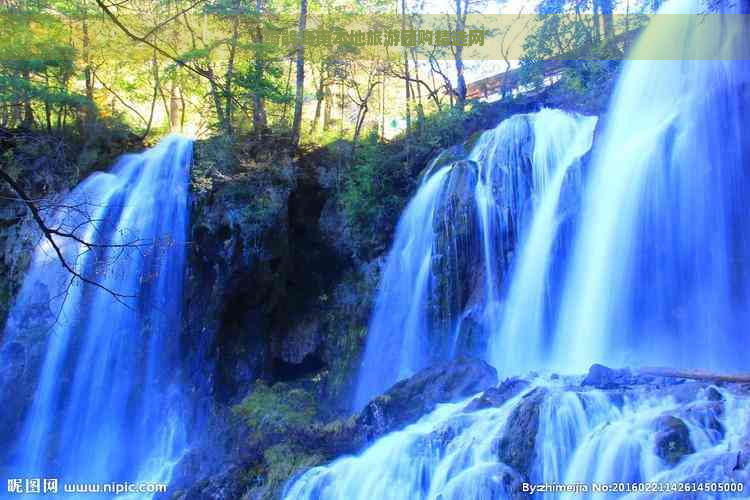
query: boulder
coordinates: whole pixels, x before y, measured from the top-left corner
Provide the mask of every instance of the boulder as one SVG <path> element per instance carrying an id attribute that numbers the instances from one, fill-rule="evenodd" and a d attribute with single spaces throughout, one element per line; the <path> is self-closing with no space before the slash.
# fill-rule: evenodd
<path id="1" fill-rule="evenodd" d="M 694 453 L 695 450 L 690 439 L 689 430 L 684 421 L 676 417 L 669 415 L 665 415 L 656 419 L 653 424 L 655 432 L 654 445 L 654 453 L 671 465 L 675 465 L 686 455 Z"/>
<path id="2" fill-rule="evenodd" d="M 385 393 L 368 403 L 357 418 L 357 425 L 368 441 L 414 422 L 424 415 L 432 411 L 438 404 L 463 399 L 497 384 L 497 372 L 493 367 L 481 360 L 465 357 L 460 357 L 455 360 L 443 363 L 424 369 L 408 379 L 399 382 Z"/>
<path id="3" fill-rule="evenodd" d="M 541 406 L 547 394 L 547 390 L 543 388 L 537 388 L 527 394 L 513 410 L 509 418 L 503 434 L 498 444 L 498 457 L 500 461 L 508 465 L 527 478 L 534 460 L 536 438 L 538 430 Z"/>
<path id="4" fill-rule="evenodd" d="M 613 369 L 599 364 L 595 364 L 591 366 L 587 375 L 582 382 L 582 386 L 592 386 L 601 389 L 615 389 L 622 386 L 636 383 L 636 379 L 628 369 Z"/>
<path id="5" fill-rule="evenodd" d="M 433 410 L 439 404 L 463 399 L 495 385 L 497 381 L 497 374 L 495 369 L 483 361 L 471 358 L 461 357 L 455 360 L 424 369 L 410 378 L 399 382 L 384 394 L 375 398 L 358 414 L 346 419 L 340 419 L 324 425 L 319 424 L 289 429 L 290 439 L 305 446 L 309 450 L 319 450 L 321 454 L 332 458 L 345 454 L 355 453 L 384 434 L 398 430 L 412 423 Z"/>
<path id="6" fill-rule="evenodd" d="M 432 306 L 430 310 L 430 341 L 435 355 L 434 359 L 445 359 L 450 356 L 455 325 L 466 306 L 472 291 L 473 277 L 482 266 L 481 247 L 477 239 L 478 223 L 475 198 L 474 193 L 478 175 L 478 167 L 476 163 L 468 160 L 461 160 L 453 164 L 446 180 L 444 189 L 436 209 L 432 229 L 435 234 L 434 254 L 432 259 L 433 287 Z M 458 351 L 471 356 L 472 352 Z"/>
<path id="7" fill-rule="evenodd" d="M 493 407 L 499 407 L 518 394 L 529 385 L 528 381 L 517 378 L 509 378 L 496 387 L 492 387 L 486 390 L 479 396 L 471 401 L 465 408 L 466 411 L 475 411 Z"/>

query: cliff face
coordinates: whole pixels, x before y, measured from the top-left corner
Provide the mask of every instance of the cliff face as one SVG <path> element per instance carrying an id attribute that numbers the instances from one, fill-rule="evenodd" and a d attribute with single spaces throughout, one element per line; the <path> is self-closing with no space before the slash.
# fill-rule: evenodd
<path id="1" fill-rule="evenodd" d="M 197 144 L 191 213 L 191 244 L 185 294 L 185 351 L 192 359 L 192 379 L 218 402 L 229 404 L 238 402 L 247 394 L 256 378 L 274 382 L 306 382 L 321 399 L 338 399 L 345 395 L 365 329 L 372 292 L 377 283 L 377 264 L 361 262 L 353 258 L 331 188 L 326 186 L 327 166 L 282 158 L 272 162 L 240 167 L 238 173 L 223 175 L 214 170 L 202 170 L 201 153 Z"/>

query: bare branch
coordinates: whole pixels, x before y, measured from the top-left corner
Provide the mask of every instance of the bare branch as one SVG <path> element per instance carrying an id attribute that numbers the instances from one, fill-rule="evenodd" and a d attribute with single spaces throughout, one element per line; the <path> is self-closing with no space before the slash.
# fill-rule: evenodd
<path id="1" fill-rule="evenodd" d="M 0 169 L 0 176 L 22 200 L 29 210 L 33 219 L 52 248 L 64 269 L 74 277 L 85 283 L 105 291 L 114 297 L 113 298 L 126 307 L 130 308 L 130 306 L 122 300 L 134 296 L 123 294 L 111 289 L 104 285 L 81 274 L 72 266 L 68 262 L 54 238 L 54 236 L 58 236 L 70 238 L 84 245 L 89 249 L 94 247 L 107 246 L 88 243 L 69 233 L 56 230 L 49 227 L 45 222 L 40 213 L 38 208 L 20 185 L 8 174 L 4 170 Z"/>

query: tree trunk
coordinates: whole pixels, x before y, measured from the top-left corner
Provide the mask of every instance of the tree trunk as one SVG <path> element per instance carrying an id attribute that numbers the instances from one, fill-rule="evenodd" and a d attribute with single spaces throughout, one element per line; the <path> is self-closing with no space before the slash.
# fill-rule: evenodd
<path id="1" fill-rule="evenodd" d="M 316 94 L 316 103 L 315 114 L 311 125 L 310 130 L 311 135 L 314 134 L 317 128 L 321 113 L 323 100 L 325 95 L 324 92 L 324 79 L 323 74 L 321 71 L 320 81 L 317 87 Z"/>
<path id="2" fill-rule="evenodd" d="M 712 382 L 745 383 L 750 383 L 750 374 L 731 374 L 707 372 L 702 370 L 692 370 L 676 369 L 661 367 L 648 367 L 635 370 L 635 374 L 661 377 L 676 378 L 680 378 Z"/>
<path id="3" fill-rule="evenodd" d="M 259 136 L 267 127 L 267 117 L 265 107 L 265 103 L 262 94 L 256 90 L 253 94 L 253 131 Z M 261 54 L 256 49 L 254 70 L 258 81 L 262 81 L 264 70 L 264 62 Z M 260 24 L 259 22 L 255 29 L 253 40 L 254 44 L 262 44 L 263 38 Z M 264 6 L 263 0 L 256 0 L 256 11 L 259 15 L 262 13 Z"/>
<path id="4" fill-rule="evenodd" d="M 91 65 L 90 48 L 90 42 L 87 19 L 87 8 L 84 3 L 83 11 L 82 30 L 82 52 L 84 64 L 84 69 L 85 91 L 87 100 L 84 111 L 84 130 L 88 130 L 94 119 L 95 110 L 94 105 L 94 89 L 93 74 Z"/>
<path id="5" fill-rule="evenodd" d="M 456 90 L 457 96 L 456 106 L 460 111 L 464 112 L 467 91 L 464 74 L 464 65 L 462 57 L 463 47 L 456 45 L 454 55 L 457 78 L 457 86 Z M 468 0 L 464 0 L 462 11 L 462 0 L 456 0 L 456 17 L 457 15 L 456 31 L 465 31 L 465 23 L 468 6 Z"/>
<path id="6" fill-rule="evenodd" d="M 416 87 L 417 91 L 417 127 L 420 134 L 424 131 L 424 118 L 425 120 L 423 104 L 421 87 L 419 83 L 420 76 L 419 71 L 416 55 L 416 50 L 412 48 L 412 57 L 414 65 L 415 74 L 415 78 L 417 81 Z"/>
<path id="7" fill-rule="evenodd" d="M 613 4 L 612 0 L 595 0 L 599 3 L 603 21 L 603 32 L 605 41 L 611 40 L 614 36 Z"/>
<path id="8" fill-rule="evenodd" d="M 33 127 L 34 123 L 34 118 L 33 109 L 31 103 L 31 97 L 28 91 L 25 90 L 23 100 L 23 115 L 22 124 L 25 128 L 29 128 Z M 30 86 L 31 84 L 30 71 L 27 66 L 22 71 L 22 76 L 25 82 Z"/>
<path id="9" fill-rule="evenodd" d="M 292 127 L 292 143 L 295 147 L 299 144 L 304 93 L 304 47 L 302 35 L 305 31 L 307 12 L 307 0 L 300 0 L 300 7 L 299 24 L 298 28 L 299 38 L 296 50 L 296 86 L 294 115 Z"/>
<path id="10" fill-rule="evenodd" d="M 180 105 L 178 93 L 178 88 L 176 84 L 176 78 L 173 78 L 170 89 L 170 99 L 169 104 L 170 108 L 169 112 L 170 122 L 170 131 L 175 132 L 179 130 L 179 123 Z"/>
<path id="11" fill-rule="evenodd" d="M 52 132 L 52 114 L 51 105 L 49 99 L 45 98 L 44 103 L 44 107 L 46 122 L 48 132 Z M 49 79 L 49 75 L 45 69 L 45 85 L 48 90 L 50 86 Z"/>
<path id="12" fill-rule="evenodd" d="M 361 132 L 365 119 L 366 115 L 368 111 L 368 106 L 366 102 L 360 109 L 358 115 L 358 119 L 357 121 L 353 138 L 353 147 L 356 147 L 357 142 Z"/>
<path id="13" fill-rule="evenodd" d="M 411 94 L 409 66 L 408 50 L 405 46 L 403 49 L 404 66 L 405 100 L 406 126 L 407 135 L 411 130 L 411 110 L 410 108 Z M 406 30 L 406 0 L 402 0 L 402 30 Z M 408 139 L 407 141 L 406 147 L 407 149 L 407 157 L 409 148 Z"/>
<path id="14" fill-rule="evenodd" d="M 328 130 L 330 126 L 333 102 L 333 98 L 330 89 L 326 89 L 324 98 L 323 115 L 323 130 L 324 132 Z"/>
<path id="15" fill-rule="evenodd" d="M 238 35 L 240 15 L 239 12 L 234 12 L 233 17 L 232 36 L 230 42 L 229 52 L 226 75 L 225 78 L 225 89 L 226 109 L 225 107 L 226 130 L 228 134 L 232 134 L 233 100 L 232 85 L 235 57 L 238 40 Z"/>
<path id="16" fill-rule="evenodd" d="M 224 111 L 218 87 L 215 82 L 213 76 L 213 68 L 209 65 L 207 71 L 210 77 L 209 80 L 210 91 L 219 124 L 220 129 L 225 130 L 226 126 Z M 160 84 L 158 80 L 158 72 L 157 75 L 157 86 L 160 87 Z"/>
<path id="17" fill-rule="evenodd" d="M 601 38 L 601 32 L 599 10 L 599 1 L 595 0 L 593 2 L 593 14 L 592 18 L 594 31 L 594 40 L 598 43 Z"/>

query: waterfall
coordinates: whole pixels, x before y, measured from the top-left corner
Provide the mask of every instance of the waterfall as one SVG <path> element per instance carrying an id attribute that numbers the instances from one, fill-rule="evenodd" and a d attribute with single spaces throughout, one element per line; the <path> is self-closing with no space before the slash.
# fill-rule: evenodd
<path id="1" fill-rule="evenodd" d="M 388 384 L 412 374 L 426 363 L 424 343 L 426 337 L 430 268 L 433 249 L 432 234 L 424 228 L 433 227 L 436 208 L 450 170 L 446 166 L 426 180 L 406 209 L 397 227 L 396 238 L 384 272 L 370 327 L 367 350 L 362 368 L 362 375 L 358 391 L 358 405 L 362 407 L 373 395 L 382 391 Z"/>
<path id="2" fill-rule="evenodd" d="M 585 190 L 579 228 L 561 301 L 561 310 L 554 338 L 554 365 L 562 371 L 581 371 L 595 361 L 617 365 L 664 365 L 736 370 L 749 367 L 743 352 L 750 310 L 750 242 L 747 210 L 750 181 L 747 114 L 750 62 L 741 59 L 750 38 L 746 20 L 733 19 L 735 7 L 723 13 L 683 16 L 669 14 L 705 12 L 705 3 L 692 0 L 679 0 L 667 3 L 634 48 L 635 57 L 668 38 L 682 44 L 683 60 L 633 60 L 625 63 L 614 94 L 604 132 L 594 150 L 590 177 Z"/>
<path id="3" fill-rule="evenodd" d="M 505 371 L 528 369 L 531 359 L 541 359 L 547 284 L 546 276 L 559 223 L 558 204 L 564 183 L 591 146 L 596 118 L 576 115 L 557 110 L 545 109 L 533 114 L 513 116 L 479 137 L 466 160 L 441 165 L 437 162 L 450 154 L 442 154 L 427 167 L 421 186 L 406 208 L 397 228 L 394 244 L 388 256 L 369 330 L 355 406 L 359 407 L 397 381 L 412 374 L 436 360 L 449 358 L 461 352 L 488 357 Z M 519 242 L 525 256 L 511 272 L 514 282 L 508 293 L 511 314 L 501 323 L 501 303 L 506 291 L 503 282 L 510 258 Z M 497 341 L 499 327 L 505 340 Z M 525 349 L 526 356 L 518 356 L 518 349 Z"/>
<path id="4" fill-rule="evenodd" d="M 357 404 L 439 356 L 450 356 L 465 347 L 465 335 L 484 335 L 486 357 L 505 373 L 521 373 L 531 368 L 579 373 L 595 362 L 748 369 L 743 347 L 750 314 L 750 244 L 746 211 L 750 181 L 747 116 L 750 63 L 746 59 L 748 24 L 725 18 L 740 12 L 741 5 L 706 14 L 709 5 L 697 0 L 676 0 L 666 3 L 659 14 L 705 14 L 656 18 L 634 46 L 635 59 L 624 63 L 601 137 L 597 138 L 583 178 L 577 166 L 591 146 L 595 120 L 551 111 L 512 117 L 479 139 L 467 159 L 445 166 L 433 164 L 399 226 L 371 324 Z M 746 462 L 750 401 L 744 388 L 648 378 L 609 389 L 592 389 L 571 375 L 535 377 L 525 391 L 494 407 L 479 409 L 468 401 L 445 404 L 405 429 L 386 435 L 361 452 L 306 471 L 286 485 L 286 500 L 359 498 L 460 500 L 527 497 L 529 484 L 557 483 L 580 489 L 537 492 L 534 497 L 556 499 L 612 499 L 613 492 L 593 491 L 593 483 L 749 488 Z M 733 498 L 742 490 L 645 491 L 615 490 L 615 498 Z M 683 60 L 640 60 L 657 38 L 663 44 L 667 38 L 682 46 Z M 578 175 L 580 203 L 572 223 L 563 222 L 563 197 L 574 175 Z M 561 238 L 573 243 L 560 250 Z"/>
<path id="5" fill-rule="evenodd" d="M 470 400 L 442 405 L 416 423 L 382 438 L 359 455 L 339 459 L 328 465 L 310 469 L 288 485 L 284 498 L 288 500 L 381 499 L 406 500 L 494 500 L 530 497 L 529 485 L 552 484 L 588 486 L 588 490 L 537 493 L 535 497 L 557 499 L 655 498 L 655 492 L 614 493 L 593 491 L 592 484 L 628 484 L 647 481 L 676 482 L 748 482 L 747 473 L 732 473 L 738 447 L 742 444 L 746 420 L 750 414 L 750 399 L 737 397 L 732 391 L 712 387 L 695 389 L 690 401 L 681 401 L 680 391 L 641 389 L 623 396 L 621 392 L 579 388 L 580 378 L 536 379 L 523 391 L 499 406 L 477 410 L 471 409 Z M 689 432 L 690 453 L 674 466 L 658 454 L 654 438 L 662 422 L 677 422 Z M 709 498 L 725 498 L 718 493 Z"/>
<path id="6" fill-rule="evenodd" d="M 532 215 L 528 230 L 520 239 L 520 244 L 511 268 L 502 311 L 498 318 L 499 306 L 493 306 L 499 299 L 495 290 L 499 281 L 498 274 L 493 268 L 497 261 L 489 245 L 489 238 L 485 238 L 485 248 L 487 305 L 486 329 L 491 329 L 489 360 L 506 373 L 522 373 L 531 367 L 538 368 L 545 363 L 547 320 L 549 314 L 548 293 L 548 275 L 560 220 L 558 209 L 563 184 L 569 171 L 591 149 L 596 118 L 570 115 L 556 110 L 543 110 L 531 117 L 534 145 L 532 160 Z M 498 215 L 495 200 L 487 183 L 477 190 L 477 201 L 482 217 L 482 226 L 488 234 Z M 481 178 L 491 178 L 496 168 L 494 162 L 482 161 L 482 165 L 488 170 Z M 480 159 L 487 149 L 477 147 L 471 156 Z M 491 135 L 496 141 L 497 132 Z"/>
<path id="7" fill-rule="evenodd" d="M 68 194 L 47 222 L 65 232 L 72 232 L 78 239 L 53 237 L 72 269 L 110 290 L 83 283 L 63 268 L 50 243 L 43 240 L 36 246 L 31 266 L 11 312 L 4 336 L 5 345 L 43 345 L 35 394 L 14 448 L 5 451 L 6 467 L 16 477 L 46 477 L 68 482 L 169 482 L 172 469 L 185 447 L 184 409 L 178 369 L 183 282 L 188 218 L 188 188 L 193 142 L 173 135 L 144 153 L 122 157 L 110 173 L 94 173 Z"/>

